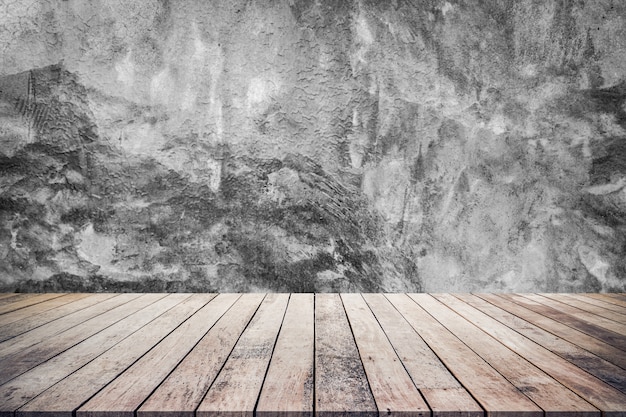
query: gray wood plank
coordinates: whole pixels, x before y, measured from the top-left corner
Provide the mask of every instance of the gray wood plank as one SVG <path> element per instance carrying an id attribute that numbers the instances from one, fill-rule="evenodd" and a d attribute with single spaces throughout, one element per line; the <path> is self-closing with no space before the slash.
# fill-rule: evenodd
<path id="1" fill-rule="evenodd" d="M 2 401 L 0 405 L 0 412 L 14 411 L 45 390 L 91 361 L 174 306 L 190 296 L 189 294 L 171 294 L 161 298 L 129 315 L 43 363 L 33 368 L 7 383 L 0 386 L 0 397 Z"/>
<path id="2" fill-rule="evenodd" d="M 244 331 L 215 381 L 198 407 L 195 414 L 199 417 L 212 417 L 226 414 L 252 417 L 268 367 L 289 299 L 289 294 L 268 294 L 250 323 Z"/>
<path id="3" fill-rule="evenodd" d="M 58 417 L 71 417 L 78 408 L 130 366 L 182 323 L 211 300 L 215 295 L 195 294 L 173 308 L 167 311 L 87 364 L 46 390 L 17 410 L 16 417 L 40 417 L 44 414 L 48 413 Z"/>
<path id="4" fill-rule="evenodd" d="M 0 342 L 3 342 L 16 336 L 21 335 L 29 331 L 46 324 L 78 311 L 95 305 L 109 298 L 113 298 L 116 294 L 100 294 L 96 295 L 88 294 L 85 297 L 40 313 L 29 316 L 2 326 L 0 326 Z M 90 317 L 86 313 L 80 316 L 86 320 Z"/>
<path id="5" fill-rule="evenodd" d="M 483 410 L 450 372 L 412 327 L 404 318 L 382 294 L 362 294 L 377 319 L 415 385 L 421 392 L 433 413 L 433 417 L 478 417 L 484 414 Z"/>
<path id="6" fill-rule="evenodd" d="M 311 417 L 313 413 L 313 401 L 314 343 L 314 294 L 291 294 L 287 309 L 265 380 L 262 387 L 255 413 L 256 417 L 271 417 L 279 414 L 283 417 Z"/>
<path id="7" fill-rule="evenodd" d="M 617 415 L 626 410 L 626 394 L 623 393 L 538 344 L 534 342 L 464 302 L 450 295 L 436 296 L 465 318 L 516 353 L 571 390 L 588 402 L 602 411 L 604 416 Z"/>
<path id="8" fill-rule="evenodd" d="M 588 372 L 621 391 L 626 393 L 626 371 L 618 366 L 601 358 L 586 350 L 520 318 L 474 295 L 466 294 L 453 294 L 458 298 L 509 327 L 524 336 Z"/>
<path id="9" fill-rule="evenodd" d="M 347 316 L 349 320 L 370 387 L 379 412 L 410 417 L 423 417 L 430 414 L 430 410 L 403 365 L 376 319 L 361 294 L 341 294 Z"/>
<path id="10" fill-rule="evenodd" d="M 206 333 L 233 304 L 240 296 L 236 294 L 220 294 L 199 310 L 152 349 L 75 412 L 77 417 L 90 417 L 103 416 L 114 417 L 118 416 L 133 417 L 136 411 L 144 401 L 201 339 Z"/>
<path id="11" fill-rule="evenodd" d="M 53 309 L 71 302 L 79 300 L 88 296 L 88 294 L 75 293 L 77 294 L 68 294 L 50 299 L 43 302 L 14 311 L 9 314 L 0 315 L 0 332 L 3 327 L 15 322 L 23 320 L 38 314 L 43 314 L 48 312 Z"/>
<path id="12" fill-rule="evenodd" d="M 544 417 L 543 411 L 484 360 L 435 319 L 406 294 L 387 294 L 385 295 L 440 359 L 490 416 L 505 417 Z"/>
<path id="13" fill-rule="evenodd" d="M 165 294 L 146 294 L 135 298 L 131 302 L 123 304 L 64 332 L 55 337 L 48 340 L 44 340 L 24 350 L 0 358 L 0 384 L 3 384 L 64 351 L 139 310 L 165 296 Z"/>
<path id="14" fill-rule="evenodd" d="M 315 305 L 315 411 L 317 417 L 348 417 L 356 415 L 364 417 L 378 417 L 378 411 L 368 384 L 364 369 L 340 298 L 338 294 L 316 294 Z"/>
<path id="15" fill-rule="evenodd" d="M 152 394 L 137 411 L 137 417 L 161 417 L 165 414 L 181 417 L 193 417 L 198 406 L 220 371 L 244 329 L 248 324 L 264 298 L 264 294 L 243 294 L 206 334 L 196 346 Z"/>

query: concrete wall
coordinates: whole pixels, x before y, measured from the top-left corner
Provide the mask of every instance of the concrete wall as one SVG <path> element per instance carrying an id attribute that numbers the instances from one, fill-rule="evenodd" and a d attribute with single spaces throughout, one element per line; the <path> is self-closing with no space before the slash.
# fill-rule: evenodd
<path id="1" fill-rule="evenodd" d="M 4 290 L 277 291 L 626 291 L 626 3 L 620 0 L 557 1 L 321 0 L 106 0 L 0 0 L 0 286 Z"/>

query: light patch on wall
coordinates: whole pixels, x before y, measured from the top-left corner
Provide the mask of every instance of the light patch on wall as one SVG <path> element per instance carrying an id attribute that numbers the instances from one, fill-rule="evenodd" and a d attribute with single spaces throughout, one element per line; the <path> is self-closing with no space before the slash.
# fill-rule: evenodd
<path id="1" fill-rule="evenodd" d="M 101 266 L 110 264 L 114 257 L 114 250 L 116 243 L 116 239 L 112 237 L 100 234 L 95 231 L 92 223 L 89 223 L 81 232 L 78 236 L 80 243 L 77 248 L 77 254 L 83 259 L 95 265 Z"/>
<path id="2" fill-rule="evenodd" d="M 248 87 L 247 96 L 247 107 L 249 109 L 258 104 L 265 102 L 279 91 L 281 83 L 277 76 L 271 73 L 269 76 L 258 76 L 251 79 Z"/>
<path id="3" fill-rule="evenodd" d="M 132 50 L 129 50 L 125 57 L 122 61 L 115 64 L 115 69 L 117 73 L 117 80 L 122 83 L 128 88 L 132 87 L 134 83 L 135 79 L 135 70 L 134 65 L 132 61 Z"/>

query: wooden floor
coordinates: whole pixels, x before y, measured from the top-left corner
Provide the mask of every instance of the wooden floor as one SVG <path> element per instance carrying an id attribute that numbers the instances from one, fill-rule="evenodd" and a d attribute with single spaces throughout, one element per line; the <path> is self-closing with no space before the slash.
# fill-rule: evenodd
<path id="1" fill-rule="evenodd" d="M 303 417 L 315 414 L 321 416 L 518 416 L 626 416 L 626 295 L 622 294 L 476 294 L 7 294 L 0 294 L 0 416 L 121 416 L 260 416 Z"/>

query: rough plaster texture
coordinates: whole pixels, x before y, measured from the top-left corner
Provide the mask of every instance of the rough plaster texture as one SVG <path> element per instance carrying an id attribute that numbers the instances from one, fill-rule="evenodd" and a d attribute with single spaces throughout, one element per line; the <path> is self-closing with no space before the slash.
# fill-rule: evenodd
<path id="1" fill-rule="evenodd" d="M 1 290 L 284 291 L 624 291 L 626 287 L 626 4 L 621 0 L 482 0 L 468 1 L 412 0 L 141 0 L 0 0 L 0 282 Z"/>

